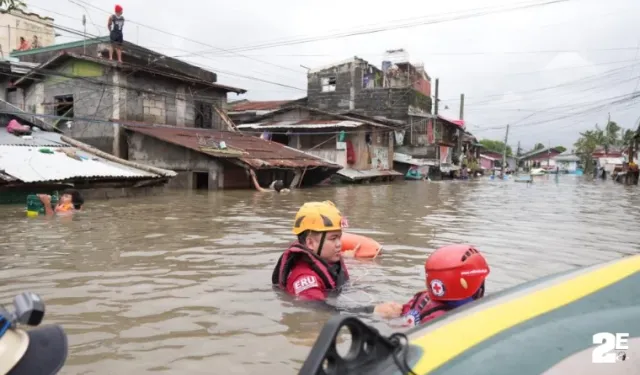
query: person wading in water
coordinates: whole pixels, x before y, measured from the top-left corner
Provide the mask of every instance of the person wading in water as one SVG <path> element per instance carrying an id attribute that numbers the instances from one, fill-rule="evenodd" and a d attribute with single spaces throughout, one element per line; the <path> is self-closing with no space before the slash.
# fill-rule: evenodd
<path id="1" fill-rule="evenodd" d="M 118 62 L 122 63 L 122 55 L 123 33 L 123 28 L 125 20 L 123 16 L 122 17 L 123 10 L 120 5 L 115 5 L 115 14 L 110 16 L 108 20 L 108 28 L 110 32 L 110 37 L 111 45 L 109 49 L 109 60 L 113 60 L 113 51 L 115 47 L 117 55 Z"/>

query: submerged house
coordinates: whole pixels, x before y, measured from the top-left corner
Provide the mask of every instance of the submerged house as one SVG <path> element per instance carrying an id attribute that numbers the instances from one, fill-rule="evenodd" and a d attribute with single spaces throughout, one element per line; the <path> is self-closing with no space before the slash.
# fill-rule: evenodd
<path id="1" fill-rule="evenodd" d="M 575 174 L 578 169 L 580 161 L 581 160 L 579 156 L 575 154 L 571 151 L 568 150 L 558 155 L 553 158 L 555 166 L 560 169 L 558 170 L 563 173 Z"/>
<path id="2" fill-rule="evenodd" d="M 21 61 L 39 65 L 7 83 L 8 90 L 5 100 L 11 105 L 44 118 L 55 118 L 54 128 L 73 138 L 124 159 L 176 170 L 178 175 L 166 186 L 180 188 L 198 188 L 209 189 L 254 187 L 258 184 L 267 185 L 274 179 L 283 179 L 289 185 L 308 186 L 323 180 L 340 168 L 338 165 L 281 145 L 237 132 L 234 123 L 227 114 L 227 97 L 229 93 L 242 94 L 246 90 L 217 83 L 217 74 L 125 41 L 123 47 L 123 63 L 106 60 L 109 43 L 108 36 L 82 42 L 61 44 L 12 54 Z"/>
<path id="3" fill-rule="evenodd" d="M 14 52 L 10 55 L 22 62 L 37 63 L 36 67 L 22 76 L 9 82 L 5 100 L 25 111 L 52 118 L 65 118 L 55 122 L 55 126 L 69 136 L 117 156 L 125 157 L 124 133 L 117 121 L 138 121 L 208 129 L 227 130 L 232 126 L 224 111 L 228 93 L 242 94 L 245 90 L 217 83 L 217 74 L 128 42 L 123 43 L 123 64 L 107 60 L 109 37 L 101 37 L 88 40 L 55 45 L 42 48 Z"/>
<path id="4" fill-rule="evenodd" d="M 374 118 L 381 117 L 401 123 L 394 130 L 394 169 L 404 173 L 413 165 L 428 171 L 436 177 L 459 169 L 464 143 L 465 126 L 463 121 L 432 115 L 431 81 L 422 64 L 411 63 L 405 50 L 395 50 L 386 52 L 380 67 L 358 57 L 313 69 L 308 72 L 307 97 L 309 107 L 334 112 L 346 112 L 357 113 Z"/>
<path id="5" fill-rule="evenodd" d="M 392 180 L 401 174 L 393 170 L 393 155 L 394 127 L 384 124 L 377 120 L 360 115 L 352 116 L 344 114 L 339 114 L 302 106 L 293 106 L 284 108 L 256 118 L 254 122 L 237 125 L 238 129 L 246 133 L 260 134 L 262 138 L 295 148 L 333 162 L 341 166 L 336 175 L 343 180 L 351 182 L 380 181 Z"/>
<path id="6" fill-rule="evenodd" d="M 0 203 L 25 203 L 26 195 L 36 193 L 50 193 L 55 190 L 61 190 L 69 187 L 84 190 L 83 195 L 90 197 L 100 197 L 105 198 L 125 196 L 140 193 L 146 193 L 146 188 L 162 186 L 177 174 L 172 171 L 135 163 L 115 157 L 57 132 L 46 130 L 28 121 L 28 115 L 0 115 L 0 180 Z M 13 132 L 15 127 L 30 126 L 29 132 L 20 134 Z"/>
<path id="7" fill-rule="evenodd" d="M 289 147 L 274 141 L 269 141 L 236 131 L 225 131 L 209 129 L 185 128 L 130 122 L 121 122 L 126 134 L 129 160 L 176 171 L 177 175 L 171 182 L 171 187 L 204 190 L 258 188 L 268 186 L 275 180 L 282 180 L 287 187 L 301 187 L 315 185 L 327 179 L 342 167 L 335 163 Z"/>
<path id="8" fill-rule="evenodd" d="M 525 170 L 529 170 L 535 168 L 552 169 L 556 169 L 556 164 L 555 157 L 563 153 L 555 147 L 550 148 L 545 148 L 534 150 L 524 154 L 519 157 L 519 162 L 524 166 Z"/>

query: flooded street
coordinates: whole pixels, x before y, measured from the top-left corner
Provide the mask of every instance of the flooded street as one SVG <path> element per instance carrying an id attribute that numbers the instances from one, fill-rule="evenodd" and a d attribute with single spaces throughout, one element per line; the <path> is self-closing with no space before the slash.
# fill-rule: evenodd
<path id="1" fill-rule="evenodd" d="M 369 235 L 384 245 L 384 253 L 376 262 L 348 261 L 355 284 L 341 299 L 341 303 L 363 304 L 396 299 L 403 303 L 424 286 L 422 266 L 429 251 L 447 243 L 464 242 L 475 244 L 487 257 L 493 270 L 487 282 L 488 293 L 554 272 L 617 258 L 640 251 L 640 190 L 606 181 L 586 181 L 574 176 L 560 176 L 558 182 L 545 176 L 532 185 L 509 182 L 476 181 L 412 182 L 389 185 L 335 187 L 303 190 L 280 196 L 246 191 L 207 193 L 187 192 L 152 198 L 86 202 L 86 212 L 69 221 L 24 218 L 24 207 L 0 207 L 1 242 L 0 249 L 0 298 L 4 304 L 21 291 L 29 290 L 40 294 L 47 304 L 47 323 L 61 323 L 68 332 L 71 348 L 64 374 L 209 374 L 216 373 L 247 374 L 256 373 L 295 374 L 328 315 L 303 309 L 278 296 L 270 286 L 271 272 L 279 255 L 293 239 L 291 232 L 292 219 L 302 202 L 332 199 L 348 218 L 352 232 Z"/>

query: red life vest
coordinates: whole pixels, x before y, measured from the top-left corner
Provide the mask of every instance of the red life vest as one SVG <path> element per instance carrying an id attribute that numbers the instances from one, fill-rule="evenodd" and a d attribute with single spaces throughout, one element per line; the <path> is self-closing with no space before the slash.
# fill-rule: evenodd
<path id="1" fill-rule="evenodd" d="M 280 257 L 272 273 L 272 283 L 282 289 L 286 291 L 288 278 L 297 262 L 302 261 L 307 262 L 316 275 L 322 282 L 325 290 L 333 290 L 341 288 L 349 279 L 349 275 L 345 265 L 341 258 L 338 271 L 334 271 L 326 262 L 304 246 L 298 242 L 294 242 Z"/>
<path id="2" fill-rule="evenodd" d="M 452 307 L 447 305 L 430 299 L 427 291 L 416 293 L 410 303 L 409 310 L 404 316 L 406 318 L 409 325 L 414 326 L 431 320 L 437 317 L 435 313 L 448 311 L 452 309 Z"/>

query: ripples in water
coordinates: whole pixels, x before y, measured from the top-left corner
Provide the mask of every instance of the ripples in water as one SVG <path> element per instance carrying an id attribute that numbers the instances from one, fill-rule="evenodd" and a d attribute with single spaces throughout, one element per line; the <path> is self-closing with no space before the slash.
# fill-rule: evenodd
<path id="1" fill-rule="evenodd" d="M 47 322 L 63 324 L 69 334 L 71 349 L 65 374 L 161 373 L 210 374 L 216 367 L 232 374 L 268 373 L 295 374 L 329 314 L 298 306 L 274 292 L 270 286 L 271 269 L 281 252 L 292 239 L 290 222 L 303 201 L 332 199 L 348 217 L 353 232 L 370 235 L 385 245 L 384 255 L 374 262 L 348 261 L 355 284 L 336 301 L 342 304 L 368 304 L 396 298 L 402 302 L 424 286 L 422 266 L 427 255 L 441 245 L 460 242 L 475 244 L 486 255 L 492 268 L 488 283 L 488 293 L 551 273 L 636 253 L 640 250 L 638 190 L 602 181 L 591 182 L 564 175 L 558 180 L 542 178 L 532 185 L 495 181 L 413 182 L 373 186 L 350 186 L 295 191 L 288 195 L 265 195 L 249 191 L 202 194 L 187 192 L 143 199 L 88 202 L 86 211 L 70 220 L 25 219 L 21 207 L 2 207 L 0 296 L 5 302 L 21 291 L 30 290 L 41 294 L 47 303 Z M 384 331 L 390 331 L 383 321 L 371 322 Z"/>

